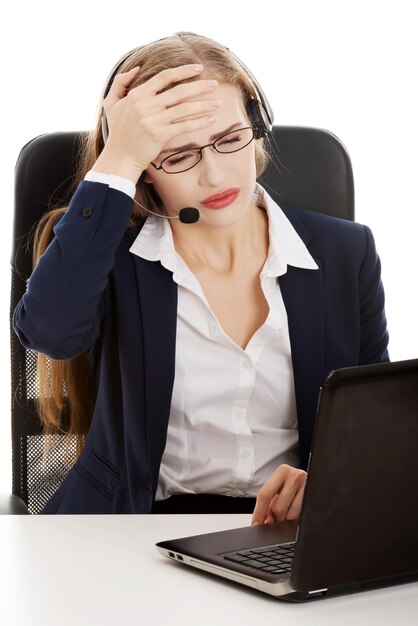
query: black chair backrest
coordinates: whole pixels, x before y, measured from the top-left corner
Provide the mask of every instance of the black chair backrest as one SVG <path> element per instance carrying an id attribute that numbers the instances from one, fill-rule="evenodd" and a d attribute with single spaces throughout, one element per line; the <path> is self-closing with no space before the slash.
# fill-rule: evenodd
<path id="1" fill-rule="evenodd" d="M 272 159 L 267 170 L 260 179 L 261 183 L 278 203 L 302 207 L 346 219 L 354 220 L 354 187 L 351 163 L 344 145 L 330 132 L 314 128 L 274 126 L 270 142 Z M 15 176 L 15 205 L 12 259 L 11 314 L 24 293 L 32 270 L 32 236 L 34 227 L 46 211 L 67 201 L 74 188 L 76 166 L 84 133 L 66 132 L 41 135 L 24 146 L 17 161 Z M 48 437 L 48 456 L 44 458 L 45 438 L 42 434 L 35 405 L 37 395 L 36 354 L 23 348 L 13 331 L 11 331 L 12 436 L 13 492 L 27 504 L 31 513 L 39 512 L 54 492 L 76 458 L 76 447 L 64 448 L 64 437 L 57 435 Z"/>
<path id="2" fill-rule="evenodd" d="M 354 187 L 352 166 L 347 150 L 340 140 L 328 131 L 315 128 L 287 126 L 274 126 L 270 143 L 271 161 L 265 173 L 260 177 L 259 181 L 278 204 L 291 205 L 354 221 Z"/>

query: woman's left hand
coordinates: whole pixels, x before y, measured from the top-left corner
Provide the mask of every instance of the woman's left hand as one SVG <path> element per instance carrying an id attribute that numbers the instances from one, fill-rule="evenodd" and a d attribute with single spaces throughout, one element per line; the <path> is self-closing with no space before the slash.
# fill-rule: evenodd
<path id="1" fill-rule="evenodd" d="M 252 525 L 267 523 L 271 523 L 275 521 L 292 520 L 298 519 L 301 509 L 306 480 L 306 472 L 282 463 L 275 471 L 269 479 L 264 484 L 258 492 L 256 503 L 252 518 Z"/>

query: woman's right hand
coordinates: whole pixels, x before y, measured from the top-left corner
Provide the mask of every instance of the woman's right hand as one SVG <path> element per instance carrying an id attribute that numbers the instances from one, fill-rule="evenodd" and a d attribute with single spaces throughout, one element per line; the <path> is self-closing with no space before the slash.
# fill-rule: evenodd
<path id="1" fill-rule="evenodd" d="M 125 73 L 117 74 L 103 104 L 109 131 L 109 136 L 103 150 L 92 169 L 98 171 L 123 176 L 136 183 L 140 175 L 158 155 L 169 141 L 176 136 L 196 131 L 210 126 L 216 119 L 214 113 L 220 102 L 209 97 L 217 85 L 217 81 L 205 80 L 196 80 L 178 85 L 161 93 L 160 91 L 175 82 L 198 76 L 203 70 L 202 65 L 182 65 L 162 71 L 146 82 L 132 89 L 126 94 L 126 90 L 138 74 L 141 68 L 135 68 Z"/>

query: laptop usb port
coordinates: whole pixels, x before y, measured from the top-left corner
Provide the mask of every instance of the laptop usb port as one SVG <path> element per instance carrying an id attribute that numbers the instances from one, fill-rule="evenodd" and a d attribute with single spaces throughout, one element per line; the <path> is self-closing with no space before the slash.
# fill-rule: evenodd
<path id="1" fill-rule="evenodd" d="M 309 597 L 320 596 L 325 596 L 328 590 L 329 589 L 325 588 L 323 589 L 316 590 L 310 591 L 308 593 Z"/>
<path id="2" fill-rule="evenodd" d="M 183 559 L 184 561 L 183 556 L 177 554 L 177 556 L 176 554 L 178 560 L 183 561 Z"/>

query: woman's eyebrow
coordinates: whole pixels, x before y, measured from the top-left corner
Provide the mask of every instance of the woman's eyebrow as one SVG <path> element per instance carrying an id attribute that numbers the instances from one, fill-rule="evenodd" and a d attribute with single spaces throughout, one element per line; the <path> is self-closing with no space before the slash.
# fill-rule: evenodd
<path id="1" fill-rule="evenodd" d="M 160 153 L 160 155 L 173 153 L 193 148 L 200 147 L 194 143 L 192 144 L 187 144 L 183 146 L 162 150 Z M 233 124 L 226 129 L 215 134 L 210 137 L 210 141 L 214 141 L 218 138 L 240 126 L 244 123 L 238 122 Z"/>

